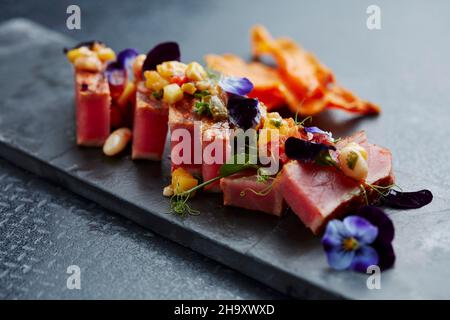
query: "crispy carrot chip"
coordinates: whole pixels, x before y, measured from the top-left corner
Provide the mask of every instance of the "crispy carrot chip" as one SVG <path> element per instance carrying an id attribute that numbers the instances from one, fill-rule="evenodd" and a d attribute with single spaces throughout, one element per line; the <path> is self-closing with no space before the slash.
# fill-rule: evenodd
<path id="1" fill-rule="evenodd" d="M 358 114 L 376 114 L 380 112 L 379 106 L 360 99 L 348 90 L 337 84 L 331 70 L 325 66 L 312 54 L 302 48 L 292 40 L 288 38 L 282 38 L 274 39 L 263 26 L 254 26 L 251 31 L 252 54 L 256 58 L 268 55 L 272 57 L 276 63 L 277 68 L 270 67 L 260 62 L 247 63 L 238 57 L 230 54 L 226 54 L 222 56 L 214 55 L 209 55 L 205 58 L 209 67 L 226 75 L 232 76 L 247 77 L 253 82 L 254 88 L 249 96 L 258 98 L 266 104 L 269 111 L 283 105 L 288 105 L 293 112 L 298 112 L 303 115 L 313 115 L 322 111 L 326 108 L 335 108 Z"/>

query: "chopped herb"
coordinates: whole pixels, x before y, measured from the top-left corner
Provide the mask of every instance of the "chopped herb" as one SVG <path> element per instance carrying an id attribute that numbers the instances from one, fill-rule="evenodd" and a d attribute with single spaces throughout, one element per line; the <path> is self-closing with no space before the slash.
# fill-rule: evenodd
<path id="1" fill-rule="evenodd" d="M 201 102 L 197 101 L 198 102 L 195 102 L 194 112 L 195 112 L 200 115 L 206 114 L 205 115 L 211 115 L 210 104 L 205 102 Z"/>
<path id="2" fill-rule="evenodd" d="M 161 100 L 163 96 L 163 90 L 159 90 L 161 91 L 156 91 L 152 93 L 152 96 L 157 100 Z"/>
<path id="3" fill-rule="evenodd" d="M 267 181 L 270 180 L 274 179 L 264 167 L 259 167 L 257 171 L 257 177 L 256 175 L 257 182 L 261 182 L 262 183 Z"/>
<path id="4" fill-rule="evenodd" d="M 276 128 L 280 128 L 282 124 L 282 120 L 280 119 L 270 119 L 269 123 L 276 127 Z"/>
<path id="5" fill-rule="evenodd" d="M 209 180 L 203 182 L 194 187 L 179 194 L 172 196 L 170 201 L 171 211 L 173 213 L 179 215 L 183 217 L 187 215 L 195 215 L 199 214 L 199 211 L 193 209 L 189 206 L 188 201 L 190 196 L 193 192 L 202 188 L 222 178 L 247 169 L 251 168 L 258 169 L 259 167 L 258 165 L 249 163 L 249 156 L 245 155 L 246 160 L 243 164 L 231 163 L 227 163 L 222 165 L 219 172 L 218 176 Z M 237 159 L 237 155 L 235 155 L 235 159 Z"/>
<path id="6" fill-rule="evenodd" d="M 203 91 L 198 91 L 194 93 L 194 97 L 200 99 L 206 96 L 208 96 L 212 94 L 207 90 L 201 90 Z"/>
<path id="7" fill-rule="evenodd" d="M 355 167 L 358 160 L 358 154 L 355 152 L 354 151 L 350 151 L 346 159 L 346 162 L 349 169 L 353 170 Z"/>
<path id="8" fill-rule="evenodd" d="M 225 105 L 220 98 L 216 95 L 210 97 L 210 110 L 214 120 L 218 121 L 222 120 L 226 120 L 228 117 L 228 111 Z"/>
<path id="9" fill-rule="evenodd" d="M 314 162 L 319 165 L 324 166 L 331 166 L 338 167 L 338 166 L 337 162 L 333 159 L 329 151 L 330 150 L 324 150 L 315 158 Z"/>

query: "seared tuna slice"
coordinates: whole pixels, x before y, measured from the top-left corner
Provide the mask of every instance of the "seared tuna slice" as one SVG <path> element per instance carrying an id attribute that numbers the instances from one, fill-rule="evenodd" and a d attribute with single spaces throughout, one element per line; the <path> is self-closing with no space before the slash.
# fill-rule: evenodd
<path id="1" fill-rule="evenodd" d="M 111 101 L 109 88 L 107 79 L 102 72 L 75 71 L 75 78 L 76 106 L 76 120 L 77 144 L 83 146 L 91 146 L 98 147 L 102 146 L 109 135 L 110 131 L 110 107 Z"/>
<path id="2" fill-rule="evenodd" d="M 209 121 L 202 121 L 202 152 L 203 156 L 202 171 L 202 176 L 204 181 L 210 180 L 218 176 L 221 166 L 225 163 L 230 152 L 230 139 L 229 141 L 230 133 L 228 121 L 213 122 Z M 203 190 L 213 192 L 221 192 L 219 180 L 205 187 Z"/>
<path id="3" fill-rule="evenodd" d="M 149 95 L 141 85 L 136 95 L 136 104 L 134 118 L 132 153 L 132 159 L 161 160 L 167 135 L 168 125 L 168 106 L 161 101 L 149 97 Z"/>
<path id="4" fill-rule="evenodd" d="M 280 187 L 280 177 L 275 178 L 275 180 L 270 179 L 264 182 L 258 182 L 256 174 L 253 172 L 244 172 L 220 179 L 220 184 L 224 197 L 224 205 L 234 206 L 251 210 L 261 211 L 272 215 L 281 216 L 285 210 L 285 207 L 282 193 Z"/>
<path id="5" fill-rule="evenodd" d="M 194 175 L 200 175 L 201 173 L 202 162 L 201 137 L 201 124 L 200 119 L 193 110 L 194 99 L 185 97 L 185 98 L 173 105 L 169 105 L 169 120 L 168 122 L 170 131 L 171 141 L 170 147 L 171 151 L 172 171 L 179 167 L 183 168 Z M 196 120 L 198 125 L 196 127 L 195 125 Z"/>
<path id="6" fill-rule="evenodd" d="M 359 182 L 348 177 L 333 167 L 325 167 L 310 163 L 291 161 L 284 166 L 282 171 L 281 188 L 285 200 L 293 211 L 314 234 L 320 233 L 329 220 L 347 214 L 365 203 L 365 198 Z M 395 181 L 392 172 L 392 159 L 390 151 L 381 147 L 367 143 L 364 133 L 359 133 L 345 141 L 353 141 L 361 143 L 366 149 L 368 154 L 368 175 L 366 182 L 373 185 L 386 186 L 390 185 Z M 366 185 L 365 190 L 369 201 L 373 201 L 379 195 Z"/>

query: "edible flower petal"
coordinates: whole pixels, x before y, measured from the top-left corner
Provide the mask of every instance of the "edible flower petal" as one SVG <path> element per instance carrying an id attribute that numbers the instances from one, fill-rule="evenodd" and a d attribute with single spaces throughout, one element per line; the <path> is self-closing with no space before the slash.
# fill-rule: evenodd
<path id="1" fill-rule="evenodd" d="M 378 265 L 381 270 L 385 270 L 393 266 L 395 262 L 395 253 L 392 244 L 394 238 L 395 232 L 393 223 L 391 219 L 386 215 L 382 209 L 374 206 L 363 206 L 358 210 L 357 215 L 366 219 L 372 224 L 378 228 L 378 235 L 374 242 L 370 245 L 377 251 L 379 257 L 379 261 Z"/>
<path id="2" fill-rule="evenodd" d="M 291 159 L 307 161 L 314 161 L 322 152 L 330 150 L 336 150 L 335 146 L 318 143 L 316 143 L 293 137 L 289 137 L 285 143 L 285 155 Z"/>
<path id="3" fill-rule="evenodd" d="M 341 248 L 337 247 L 333 247 L 330 251 L 327 252 L 327 257 L 328 263 L 333 269 L 338 270 L 343 270 L 348 269 L 351 265 L 355 255 L 355 251 L 348 251 L 344 250 Z"/>
<path id="4" fill-rule="evenodd" d="M 390 190 L 388 194 L 382 198 L 382 202 L 386 205 L 393 208 L 408 209 L 413 209 L 420 208 L 428 204 L 433 200 L 433 196 L 430 190 L 422 190 L 414 192 L 402 192 L 394 190 Z"/>
<path id="5" fill-rule="evenodd" d="M 124 68 L 128 70 L 130 70 L 132 67 L 133 60 L 137 57 L 139 53 L 136 49 L 132 48 L 128 48 L 119 52 L 117 58 L 117 62 Z"/>
<path id="6" fill-rule="evenodd" d="M 313 126 L 314 127 L 304 127 L 304 129 L 307 133 L 318 134 L 323 134 L 329 136 L 331 139 L 332 135 L 331 132 L 324 131 L 321 129 L 317 127 Z"/>
<path id="7" fill-rule="evenodd" d="M 379 243 L 385 244 L 389 244 L 393 241 L 395 232 L 393 223 L 391 219 L 386 215 L 382 209 L 374 206 L 367 205 L 362 207 L 358 210 L 356 214 L 361 217 L 365 219 L 378 228 L 378 236 L 375 241 Z"/>
<path id="8" fill-rule="evenodd" d="M 142 71 L 151 70 L 156 70 L 156 66 L 164 62 L 171 61 L 180 61 L 181 56 L 179 46 L 176 42 L 165 42 L 157 45 L 148 52 L 145 60 L 143 64 Z"/>
<path id="9" fill-rule="evenodd" d="M 328 263 L 333 269 L 340 270 L 349 269 L 360 272 L 365 272 L 370 265 L 376 265 L 380 262 L 378 253 L 371 245 L 378 235 L 378 228 L 362 217 L 358 216 L 349 216 L 342 221 L 336 220 L 331 220 L 328 224 L 324 235 L 322 239 L 322 244 L 326 253 Z"/>
<path id="10" fill-rule="evenodd" d="M 110 85 L 119 86 L 124 84 L 127 78 L 127 72 L 125 68 L 117 61 L 108 64 L 105 71 L 106 76 Z"/>
<path id="11" fill-rule="evenodd" d="M 253 89 L 253 85 L 251 81 L 247 78 L 243 77 L 244 78 L 234 77 L 222 77 L 219 81 L 219 85 L 224 91 L 228 93 L 237 95 L 244 96 L 251 92 Z"/>
<path id="12" fill-rule="evenodd" d="M 231 95 L 228 101 L 227 105 L 229 121 L 233 124 L 245 130 L 254 127 L 259 123 L 261 118 L 261 114 L 258 106 L 259 104 L 258 99 L 248 98 L 238 95 Z"/>
<path id="13" fill-rule="evenodd" d="M 121 51 L 117 56 L 116 61 L 109 63 L 106 68 L 105 72 L 108 80 L 110 84 L 118 86 L 124 84 L 128 75 L 130 77 L 134 74 L 131 72 L 132 64 L 133 60 L 137 57 L 138 53 L 136 49 L 128 48 Z"/>
<path id="14" fill-rule="evenodd" d="M 355 251 L 355 254 L 349 268 L 352 270 L 363 273 L 367 273 L 367 268 L 372 265 L 378 265 L 379 263 L 379 256 L 377 252 L 373 247 L 369 246 L 364 246 L 359 249 L 360 250 Z"/>
<path id="15" fill-rule="evenodd" d="M 343 224 L 350 234 L 355 237 L 358 242 L 362 245 L 367 244 L 371 244 L 376 238 L 378 234 L 378 228 L 370 223 L 369 221 L 361 217 L 357 216 L 349 216 L 343 220 Z"/>

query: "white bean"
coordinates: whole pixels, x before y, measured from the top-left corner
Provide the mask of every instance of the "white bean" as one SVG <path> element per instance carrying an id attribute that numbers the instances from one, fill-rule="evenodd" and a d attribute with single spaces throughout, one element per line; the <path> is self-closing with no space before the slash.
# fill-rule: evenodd
<path id="1" fill-rule="evenodd" d="M 110 135 L 105 142 L 103 146 L 103 150 L 104 154 L 108 156 L 112 156 L 116 155 L 122 151 L 124 150 L 131 138 L 132 134 L 131 130 L 127 128 L 120 128 L 111 133 Z"/>

